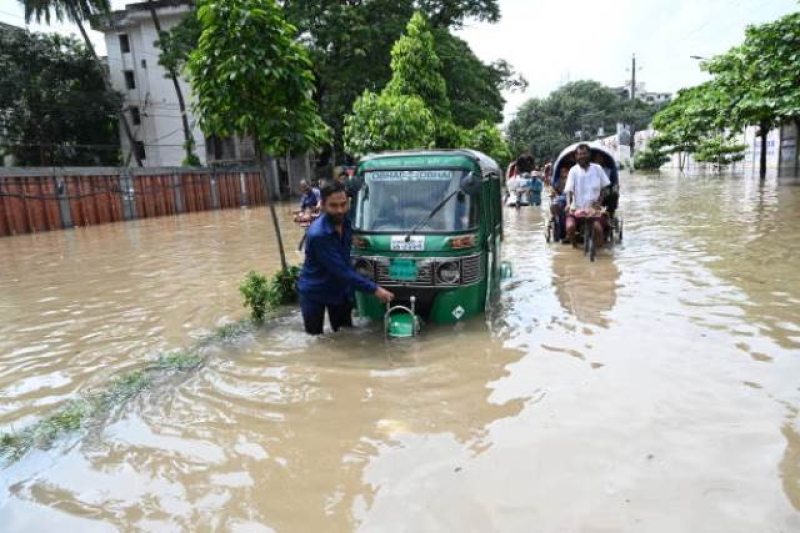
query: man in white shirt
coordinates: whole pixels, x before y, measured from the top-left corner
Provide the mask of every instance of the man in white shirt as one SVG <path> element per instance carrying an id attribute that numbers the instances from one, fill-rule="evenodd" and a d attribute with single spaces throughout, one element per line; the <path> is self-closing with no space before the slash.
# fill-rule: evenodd
<path id="1" fill-rule="evenodd" d="M 591 158 L 591 148 L 586 144 L 579 144 L 576 150 L 576 158 L 577 164 L 570 169 L 564 191 L 567 196 L 568 214 L 566 221 L 567 239 L 574 244 L 575 233 L 579 219 L 584 216 L 586 211 L 595 211 L 600 210 L 600 204 L 604 189 L 610 185 L 610 180 L 601 166 L 590 162 Z M 597 250 L 601 246 L 604 240 L 604 232 L 608 224 L 606 215 L 594 220 L 592 232 Z"/>

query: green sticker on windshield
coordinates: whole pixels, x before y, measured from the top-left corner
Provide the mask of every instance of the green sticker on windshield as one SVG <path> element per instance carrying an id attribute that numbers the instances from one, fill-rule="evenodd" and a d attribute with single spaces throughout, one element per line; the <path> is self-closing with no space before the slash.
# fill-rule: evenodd
<path id="1" fill-rule="evenodd" d="M 412 259 L 395 258 L 391 260 L 389 267 L 389 275 L 393 280 L 404 281 L 412 281 L 416 280 L 417 272 L 416 262 Z"/>

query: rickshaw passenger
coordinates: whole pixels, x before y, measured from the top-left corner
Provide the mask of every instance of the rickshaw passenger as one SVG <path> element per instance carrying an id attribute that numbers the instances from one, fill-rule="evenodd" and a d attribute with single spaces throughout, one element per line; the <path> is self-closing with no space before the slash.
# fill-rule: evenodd
<path id="1" fill-rule="evenodd" d="M 551 203 L 551 215 L 558 220 L 558 235 L 555 236 L 555 240 L 559 240 L 567 243 L 565 226 L 566 216 L 565 212 L 567 203 L 566 195 L 564 193 L 564 187 L 567 180 L 569 169 L 565 160 L 560 166 L 557 173 L 553 178 L 550 191 Z"/>
<path id="2" fill-rule="evenodd" d="M 610 186 L 602 201 L 602 206 L 606 208 L 610 216 L 613 216 L 618 207 L 619 191 L 619 176 L 616 164 L 613 160 L 611 166 L 607 166 L 607 157 L 600 152 L 596 152 L 594 158 L 594 162 L 600 165 L 603 169 L 608 177 L 610 182 Z"/>
<path id="3" fill-rule="evenodd" d="M 577 164 L 570 170 L 564 190 L 568 197 L 569 203 L 568 215 L 566 221 L 566 229 L 568 240 L 574 242 L 580 211 L 599 208 L 606 187 L 610 186 L 610 180 L 601 166 L 591 162 L 591 150 L 587 144 L 580 144 L 576 150 L 576 156 Z M 599 249 L 604 241 L 604 233 L 609 221 L 606 216 L 602 216 L 594 220 L 592 232 L 596 248 Z"/>

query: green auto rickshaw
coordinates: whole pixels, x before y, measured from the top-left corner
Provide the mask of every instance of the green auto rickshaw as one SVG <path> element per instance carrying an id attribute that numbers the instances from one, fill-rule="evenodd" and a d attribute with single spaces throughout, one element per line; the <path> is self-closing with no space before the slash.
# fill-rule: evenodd
<path id="1" fill-rule="evenodd" d="M 359 316 L 384 321 L 389 336 L 412 336 L 418 331 L 419 319 L 433 323 L 454 323 L 484 312 L 487 305 L 499 292 L 502 268 L 500 252 L 502 238 L 501 171 L 495 161 L 481 153 L 469 150 L 429 150 L 389 152 L 368 156 L 361 161 L 352 182 L 354 195 L 350 211 L 354 230 L 352 256 L 354 269 L 395 293 L 395 307 L 388 309 L 371 294 L 356 293 Z M 407 311 L 392 315 L 395 310 Z"/>

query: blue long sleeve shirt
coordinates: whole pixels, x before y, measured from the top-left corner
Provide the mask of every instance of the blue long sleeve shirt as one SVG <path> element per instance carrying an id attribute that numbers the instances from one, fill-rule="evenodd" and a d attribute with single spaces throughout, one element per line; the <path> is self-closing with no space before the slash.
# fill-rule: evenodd
<path id="1" fill-rule="evenodd" d="M 305 249 L 305 262 L 299 277 L 298 289 L 302 298 L 326 305 L 340 305 L 350 299 L 354 290 L 370 293 L 377 291 L 378 284 L 356 273 L 351 264 L 352 229 L 349 218 L 345 220 L 342 236 L 338 233 L 327 215 L 322 215 L 307 229 Z"/>

